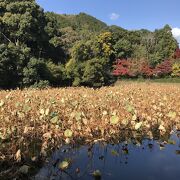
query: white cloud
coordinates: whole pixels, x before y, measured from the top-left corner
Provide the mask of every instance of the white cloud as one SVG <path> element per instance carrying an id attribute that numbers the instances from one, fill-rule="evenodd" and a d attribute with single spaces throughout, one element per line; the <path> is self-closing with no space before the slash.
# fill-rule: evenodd
<path id="1" fill-rule="evenodd" d="M 180 28 L 173 28 L 172 31 L 172 33 L 175 39 L 178 41 L 178 42 L 180 46 Z"/>
<path id="2" fill-rule="evenodd" d="M 116 13 L 111 13 L 110 18 L 111 20 L 115 20 L 119 19 L 120 15 Z"/>

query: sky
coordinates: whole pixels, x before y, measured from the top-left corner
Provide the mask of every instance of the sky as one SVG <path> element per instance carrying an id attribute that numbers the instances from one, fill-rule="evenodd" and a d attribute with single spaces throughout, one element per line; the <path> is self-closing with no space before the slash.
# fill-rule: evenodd
<path id="1" fill-rule="evenodd" d="M 100 20 L 110 25 L 117 25 L 126 29 L 131 30 L 144 29 L 148 29 L 152 31 L 156 29 L 162 28 L 164 25 L 168 24 L 172 27 L 172 31 L 175 38 L 180 42 L 180 0 L 36 0 L 39 5 L 46 11 L 52 11 L 61 14 L 77 14 L 81 12 L 84 12 L 95 17 Z"/>

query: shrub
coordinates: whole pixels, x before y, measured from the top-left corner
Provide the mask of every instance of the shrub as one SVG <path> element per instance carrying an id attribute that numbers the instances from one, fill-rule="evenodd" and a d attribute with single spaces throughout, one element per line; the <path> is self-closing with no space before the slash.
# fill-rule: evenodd
<path id="1" fill-rule="evenodd" d="M 31 88 L 42 89 L 48 88 L 49 86 L 49 81 L 45 80 L 40 80 L 39 82 L 35 82 L 35 84 L 31 86 Z"/>
<path id="2" fill-rule="evenodd" d="M 176 77 L 180 77 L 180 62 L 175 62 L 172 67 L 172 76 Z"/>
<path id="3" fill-rule="evenodd" d="M 115 64 L 114 66 L 113 75 L 116 76 L 128 77 L 130 74 L 130 62 L 128 60 L 124 59 L 117 59 Z"/>
<path id="4" fill-rule="evenodd" d="M 158 64 L 154 70 L 154 74 L 159 77 L 164 77 L 170 75 L 172 72 L 172 63 L 174 63 L 170 60 L 166 60 L 162 62 L 163 63 Z"/>

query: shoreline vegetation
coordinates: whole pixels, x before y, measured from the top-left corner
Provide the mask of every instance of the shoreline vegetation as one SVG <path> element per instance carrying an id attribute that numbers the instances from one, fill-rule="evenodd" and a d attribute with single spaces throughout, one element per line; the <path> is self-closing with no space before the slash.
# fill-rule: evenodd
<path id="1" fill-rule="evenodd" d="M 151 139 L 168 134 L 173 130 L 180 130 L 180 84 L 148 83 L 127 83 L 123 82 L 119 85 L 112 87 L 103 87 L 98 89 L 78 87 L 79 88 L 56 88 L 40 90 L 31 89 L 6 91 L 0 91 L 0 162 L 1 171 L 7 174 L 13 171 L 12 176 L 21 171 L 26 171 L 29 166 L 25 167 L 28 164 L 41 166 L 41 164 L 52 153 L 54 149 L 58 148 L 65 144 L 86 144 L 99 141 L 106 141 L 117 140 L 125 132 L 132 132 L 129 134 L 139 133 L 142 137 L 146 137 Z"/>
<path id="2" fill-rule="evenodd" d="M 118 78 L 116 82 L 114 83 L 115 87 L 117 85 L 119 85 L 123 83 L 131 83 L 129 82 L 135 83 L 139 83 L 137 82 L 142 83 L 171 83 L 169 84 L 174 83 L 178 83 L 176 84 L 180 83 L 180 78 L 176 77 L 178 78 L 167 77 L 165 78 L 148 78 L 150 79 L 146 78 L 148 79 L 142 78 Z"/>

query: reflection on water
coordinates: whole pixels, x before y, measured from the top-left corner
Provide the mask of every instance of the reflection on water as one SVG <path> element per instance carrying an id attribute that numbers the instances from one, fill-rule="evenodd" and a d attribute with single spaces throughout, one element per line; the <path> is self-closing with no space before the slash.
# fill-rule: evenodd
<path id="1" fill-rule="evenodd" d="M 35 177 L 35 179 L 40 180 L 44 180 L 48 179 L 55 180 L 61 179 L 64 180 L 79 179 L 83 180 L 94 179 L 119 180 L 131 179 L 138 180 L 180 180 L 180 133 L 176 132 L 167 139 L 156 140 L 144 139 L 138 139 L 132 138 L 117 144 L 108 144 L 103 142 L 99 142 L 94 144 L 81 146 L 79 147 L 65 146 L 55 152 L 49 160 L 39 172 Z M 67 169 L 62 170 L 59 168 L 59 164 L 64 161 L 69 163 Z M 96 172 L 96 174 L 101 174 L 98 176 L 93 176 L 93 172 Z"/>

